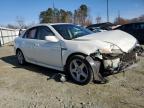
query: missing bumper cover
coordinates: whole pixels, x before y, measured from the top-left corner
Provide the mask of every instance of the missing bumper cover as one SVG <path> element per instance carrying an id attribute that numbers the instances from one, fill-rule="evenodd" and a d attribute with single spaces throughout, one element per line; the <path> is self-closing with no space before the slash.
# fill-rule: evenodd
<path id="1" fill-rule="evenodd" d="M 93 81 L 101 81 L 101 82 L 105 80 L 103 76 L 102 76 L 100 72 L 100 68 L 101 62 L 99 61 L 92 60 L 94 59 L 89 56 L 87 56 L 86 59 L 89 63 L 91 66 L 93 73 Z"/>

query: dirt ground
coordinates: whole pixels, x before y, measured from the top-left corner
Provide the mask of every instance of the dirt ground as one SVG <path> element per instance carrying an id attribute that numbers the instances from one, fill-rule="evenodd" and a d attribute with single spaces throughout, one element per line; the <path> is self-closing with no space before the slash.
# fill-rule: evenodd
<path id="1" fill-rule="evenodd" d="M 63 82 L 58 82 L 54 76 L 58 71 L 53 70 L 34 65 L 30 64 L 23 66 L 18 65 L 15 58 L 12 46 L 6 46 L 4 47 L 0 47 L 0 108 L 144 108 L 144 57 L 141 57 L 141 61 L 132 66 L 128 71 L 119 73 L 108 77 L 110 83 L 104 84 L 95 84 L 91 83 L 87 85 L 83 86 L 77 85 L 69 81 Z"/>

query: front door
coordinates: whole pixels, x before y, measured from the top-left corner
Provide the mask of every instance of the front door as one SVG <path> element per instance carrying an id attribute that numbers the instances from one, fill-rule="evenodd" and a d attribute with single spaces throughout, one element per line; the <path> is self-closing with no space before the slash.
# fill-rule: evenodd
<path id="1" fill-rule="evenodd" d="M 52 42 L 45 40 L 45 36 L 55 36 L 55 35 L 48 27 L 44 26 L 39 26 L 41 27 L 38 27 L 37 37 L 37 41 L 35 41 L 35 53 L 37 58 L 36 58 L 38 62 L 40 62 L 42 64 L 52 66 L 61 68 L 62 67 L 61 54 L 61 48 L 60 41 L 56 42 Z"/>

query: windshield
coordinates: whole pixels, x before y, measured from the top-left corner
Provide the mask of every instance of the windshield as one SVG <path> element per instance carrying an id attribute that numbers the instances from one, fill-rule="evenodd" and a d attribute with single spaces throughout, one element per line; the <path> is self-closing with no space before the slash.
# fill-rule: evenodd
<path id="1" fill-rule="evenodd" d="M 80 37 L 94 33 L 89 30 L 82 27 L 70 24 L 60 24 L 58 25 L 52 25 L 53 27 L 64 39 L 69 40 Z"/>

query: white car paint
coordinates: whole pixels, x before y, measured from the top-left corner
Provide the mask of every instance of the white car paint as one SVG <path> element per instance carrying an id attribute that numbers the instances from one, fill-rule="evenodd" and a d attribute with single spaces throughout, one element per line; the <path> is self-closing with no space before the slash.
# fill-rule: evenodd
<path id="1" fill-rule="evenodd" d="M 64 70 L 64 66 L 66 65 L 66 61 L 69 56 L 74 53 L 82 53 L 86 55 L 90 55 L 92 53 L 96 52 L 98 49 L 106 52 L 107 53 L 111 53 L 111 47 L 114 43 L 116 49 L 119 48 L 124 52 L 128 52 L 130 50 L 136 45 L 137 41 L 135 38 L 128 34 L 119 30 L 96 33 L 89 35 L 70 40 L 66 40 L 51 26 L 54 25 L 58 25 L 56 24 L 42 24 L 37 26 L 46 26 L 50 28 L 55 34 L 57 39 L 58 39 L 58 42 L 52 42 L 45 40 L 27 39 L 23 39 L 22 36 L 23 34 L 19 37 L 15 39 L 15 46 L 14 44 L 15 49 L 21 49 L 25 57 L 26 61 L 32 63 L 46 67 L 47 67 L 62 71 Z M 103 59 L 101 55 L 100 59 Z"/>
<path id="2" fill-rule="evenodd" d="M 77 40 L 82 41 L 82 40 L 89 41 L 89 45 L 90 43 L 94 43 L 97 44 L 97 40 L 108 43 L 111 43 L 116 45 L 121 48 L 124 52 L 128 52 L 131 48 L 133 48 L 135 44 L 137 41 L 134 37 L 127 33 L 120 30 L 112 30 L 114 31 L 109 31 L 101 32 L 93 34 L 90 35 L 77 38 Z M 101 46 L 104 47 L 106 46 Z"/>

